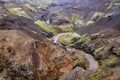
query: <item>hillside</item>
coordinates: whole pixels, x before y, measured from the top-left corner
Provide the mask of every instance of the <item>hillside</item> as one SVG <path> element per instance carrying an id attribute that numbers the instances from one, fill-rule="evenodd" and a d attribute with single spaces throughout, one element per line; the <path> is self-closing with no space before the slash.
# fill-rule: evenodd
<path id="1" fill-rule="evenodd" d="M 63 0 L 0 0 L 0 80 L 119 80 L 120 78 L 120 20 L 120 0 Z"/>

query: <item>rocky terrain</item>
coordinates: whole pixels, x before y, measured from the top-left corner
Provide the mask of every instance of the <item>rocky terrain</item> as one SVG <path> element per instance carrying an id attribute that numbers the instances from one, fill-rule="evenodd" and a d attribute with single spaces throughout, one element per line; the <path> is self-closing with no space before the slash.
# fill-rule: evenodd
<path id="1" fill-rule="evenodd" d="M 74 0 L 32 0 L 34 1 L 28 0 L 0 0 L 0 80 L 120 80 L 120 22 L 120 0 Z"/>

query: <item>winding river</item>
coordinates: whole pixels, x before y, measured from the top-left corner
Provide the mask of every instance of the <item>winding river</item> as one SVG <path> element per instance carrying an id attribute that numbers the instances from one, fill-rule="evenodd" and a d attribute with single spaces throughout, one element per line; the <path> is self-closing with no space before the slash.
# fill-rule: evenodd
<path id="1" fill-rule="evenodd" d="M 84 52 L 83 51 L 72 48 L 66 47 L 67 50 L 71 52 L 73 52 L 73 51 L 79 54 L 81 54 L 87 59 L 89 63 L 89 67 L 88 70 L 90 70 L 94 71 L 98 70 L 99 66 L 98 62 L 95 60 L 93 56 Z M 54 43 L 62 46 L 60 42 L 59 43 L 59 38 L 65 35 L 70 34 L 71 33 L 61 33 L 56 35 L 52 38 L 52 39 Z"/>

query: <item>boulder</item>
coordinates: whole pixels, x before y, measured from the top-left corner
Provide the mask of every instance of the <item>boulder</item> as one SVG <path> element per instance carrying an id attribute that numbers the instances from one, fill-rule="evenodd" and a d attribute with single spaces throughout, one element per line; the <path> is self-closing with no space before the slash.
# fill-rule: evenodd
<path id="1" fill-rule="evenodd" d="M 69 74 L 67 74 L 64 80 L 77 80 L 79 75 L 80 78 L 79 79 L 81 78 L 83 80 L 82 77 L 84 75 L 85 71 L 84 69 L 80 67 L 78 67 L 74 68 Z"/>

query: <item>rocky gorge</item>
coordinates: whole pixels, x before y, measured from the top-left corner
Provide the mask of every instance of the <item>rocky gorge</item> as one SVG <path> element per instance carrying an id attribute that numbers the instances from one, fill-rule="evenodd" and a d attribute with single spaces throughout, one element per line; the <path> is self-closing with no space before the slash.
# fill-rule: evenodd
<path id="1" fill-rule="evenodd" d="M 96 0 L 43 0 L 33 0 L 35 1 L 27 0 L 0 0 L 0 80 L 119 80 L 120 70 L 120 0 L 102 0 L 104 1 Z"/>

